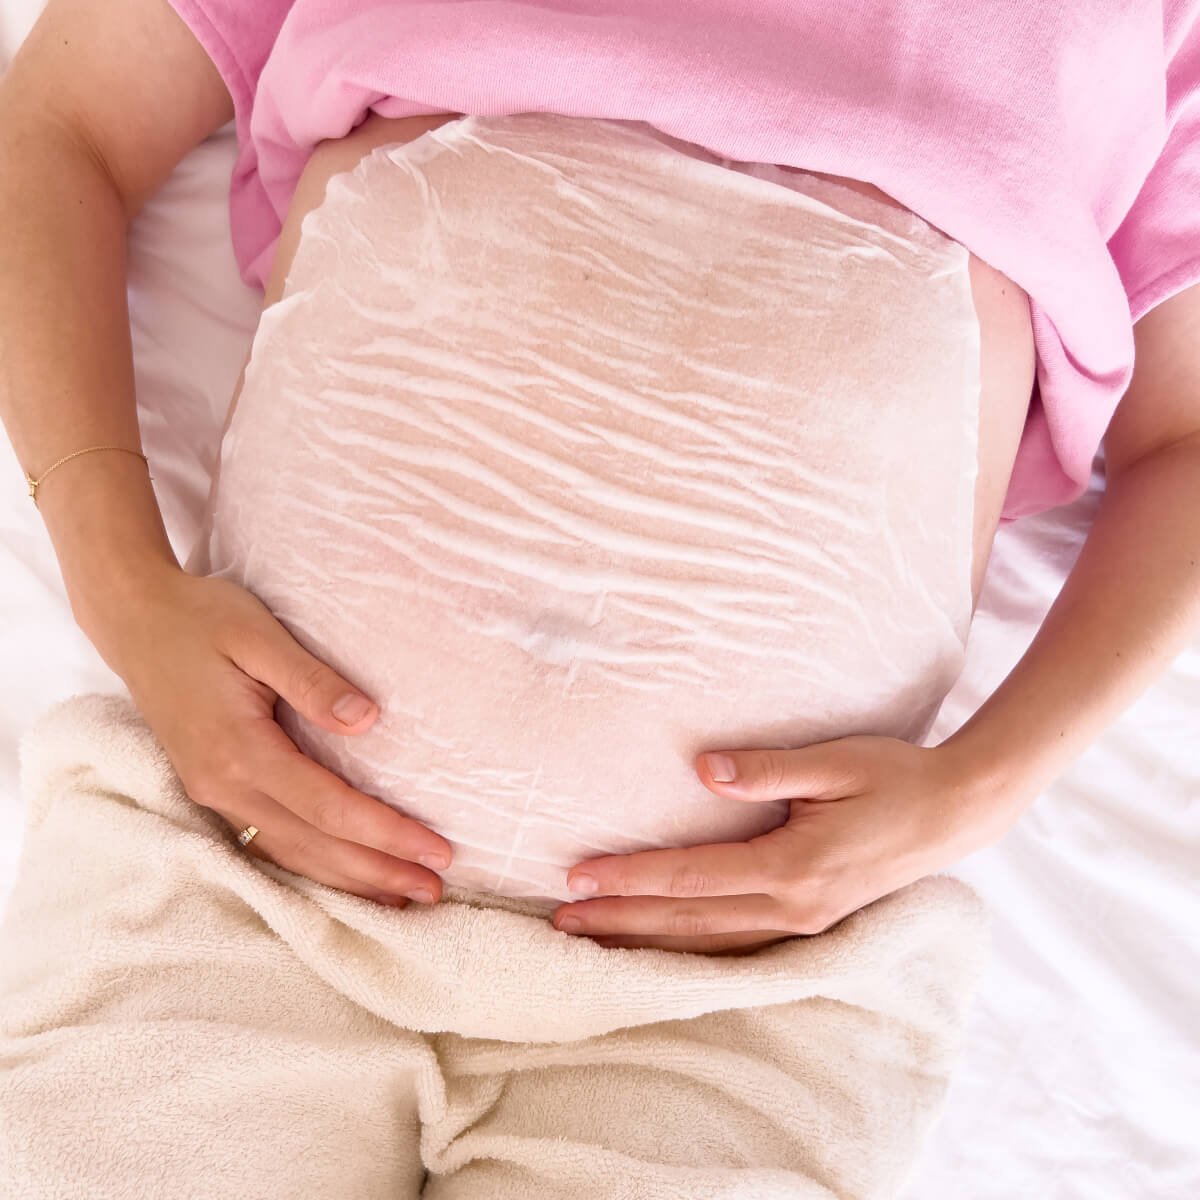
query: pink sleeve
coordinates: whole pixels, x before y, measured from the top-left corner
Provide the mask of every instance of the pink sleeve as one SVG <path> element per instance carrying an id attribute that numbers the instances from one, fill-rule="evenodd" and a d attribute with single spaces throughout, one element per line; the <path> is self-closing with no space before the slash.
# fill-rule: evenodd
<path id="1" fill-rule="evenodd" d="M 1128 297 L 1133 321 L 1178 292 L 1200 281 L 1200 17 L 1195 17 L 1183 37 L 1168 69 L 1166 98 L 1168 135 L 1164 146 L 1127 215 L 1108 244 Z"/>
<path id="2" fill-rule="evenodd" d="M 168 0 L 173 8 L 200 43 L 217 68 L 233 99 L 239 142 L 244 144 L 247 138 L 251 110 L 259 76 L 294 0 L 196 0 Z"/>

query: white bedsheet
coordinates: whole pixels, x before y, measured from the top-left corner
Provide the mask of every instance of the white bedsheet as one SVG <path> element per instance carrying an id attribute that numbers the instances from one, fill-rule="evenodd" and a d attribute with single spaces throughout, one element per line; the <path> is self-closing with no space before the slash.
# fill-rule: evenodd
<path id="1" fill-rule="evenodd" d="M 1192 1200 L 1200 1195 L 1200 1036 L 1197 1017 L 1200 963 L 1200 637 L 1164 677 L 1039 800 L 1003 842 L 960 863 L 955 872 L 978 888 L 992 912 L 995 949 L 971 1018 L 968 1048 L 907 1200 Z M 131 300 L 138 393 L 144 438 L 173 544 L 185 556 L 196 533 L 223 414 L 257 321 L 261 298 L 237 278 L 228 237 L 225 195 L 236 145 L 229 127 L 188 156 L 135 225 L 131 248 Z M 122 689 L 73 623 L 52 552 L 7 442 L 0 438 L 0 670 L 7 685 L 0 694 L 0 905 L 11 884 L 21 840 L 16 748 L 20 735 L 45 706 L 74 692 Z M 1001 530 L 969 649 L 967 670 L 944 707 L 930 740 L 940 740 L 970 714 L 1022 654 L 1079 549 L 1104 484 L 1098 470 L 1088 494 L 1075 504 Z M 0 0 L 0 66 L 6 64 L 42 6 L 41 0 Z"/>

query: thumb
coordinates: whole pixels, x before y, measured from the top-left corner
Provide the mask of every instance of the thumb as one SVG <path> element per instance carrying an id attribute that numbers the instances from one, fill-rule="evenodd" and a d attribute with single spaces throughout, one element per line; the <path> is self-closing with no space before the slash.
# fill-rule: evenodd
<path id="1" fill-rule="evenodd" d="M 705 752 L 697 757 L 697 773 L 708 788 L 719 794 L 748 801 L 800 798 L 818 800 L 841 799 L 859 792 L 866 786 L 864 763 L 849 744 L 855 739 L 847 738 L 796 749 L 761 749 Z"/>
<path id="2" fill-rule="evenodd" d="M 379 708 L 343 677 L 307 650 L 273 617 L 255 630 L 255 635 L 242 642 L 239 665 L 249 674 L 271 688 L 289 705 L 313 724 L 330 732 L 345 734 L 363 733 L 375 722 Z"/>

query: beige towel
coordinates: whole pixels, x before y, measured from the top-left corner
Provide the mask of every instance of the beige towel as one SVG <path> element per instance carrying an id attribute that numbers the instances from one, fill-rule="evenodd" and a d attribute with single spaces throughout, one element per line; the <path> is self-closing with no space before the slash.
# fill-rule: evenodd
<path id="1" fill-rule="evenodd" d="M 900 1191 L 941 1102 L 960 1045 L 964 1008 L 985 954 L 985 920 L 977 897 L 960 882 L 931 877 L 867 908 L 820 937 L 794 939 L 741 958 L 600 947 L 557 931 L 541 917 L 449 899 L 431 908 L 387 909 L 244 856 L 217 817 L 189 801 L 163 752 L 128 699 L 84 695 L 50 710 L 26 739 L 21 753 L 28 822 L 20 874 L 0 935 L 0 1195 L 143 1200 L 219 1197 L 475 1200 L 887 1197 Z"/>

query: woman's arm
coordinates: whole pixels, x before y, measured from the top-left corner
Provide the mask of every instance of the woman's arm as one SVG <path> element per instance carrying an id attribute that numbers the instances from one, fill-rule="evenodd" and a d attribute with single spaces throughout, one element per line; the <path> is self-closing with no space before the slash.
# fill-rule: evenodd
<path id="1" fill-rule="evenodd" d="M 1158 306 L 1135 325 L 1135 374 L 1106 435 L 1107 484 L 1100 508 L 1078 560 L 1028 651 L 990 699 L 942 746 L 957 751 L 983 818 L 1010 825 L 1031 800 L 1136 699 L 1187 645 L 1200 625 L 1200 287 L 1196 285 Z"/>
<path id="2" fill-rule="evenodd" d="M 36 476 L 68 452 L 100 444 L 140 449 L 126 295 L 127 225 L 187 152 L 232 116 L 232 101 L 214 66 L 165 0 L 131 0 L 114 6 L 94 0 L 51 0 L 0 84 L 0 363 L 0 416 L 22 467 Z M 54 546 L 75 617 L 103 655 L 113 621 L 126 621 L 147 573 L 177 568 L 145 465 L 129 454 L 83 455 L 55 473 L 38 492 L 39 509 Z"/>
<path id="3" fill-rule="evenodd" d="M 140 448 L 126 297 L 125 255 L 127 225 L 187 151 L 233 115 L 230 95 L 204 51 L 165 0 L 52 0 L 0 86 L 0 414 L 23 468 L 36 476 L 65 454 L 96 444 Z M 38 491 L 39 510 L 53 542 L 76 621 L 111 668 L 122 678 L 193 800 L 212 809 L 237 830 L 253 824 L 264 832 L 249 849 L 325 884 L 394 904 L 415 888 L 437 896 L 440 878 L 415 860 L 432 853 L 435 867 L 450 861 L 447 841 L 347 784 L 300 754 L 272 717 L 279 696 L 309 720 L 341 735 L 365 732 L 378 710 L 347 681 L 294 640 L 257 599 L 231 582 L 188 576 L 175 559 L 144 464 L 127 454 L 85 454 L 53 474 Z"/>

